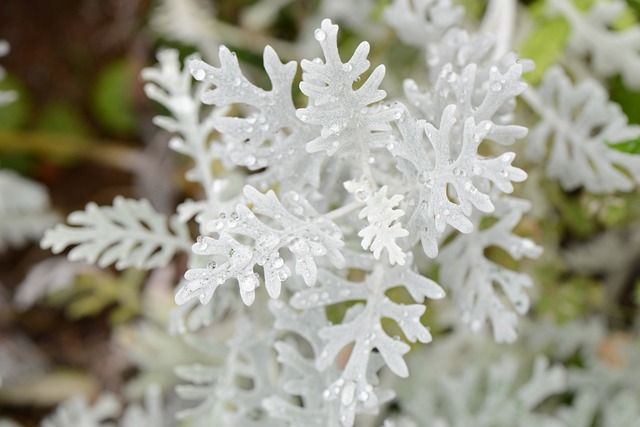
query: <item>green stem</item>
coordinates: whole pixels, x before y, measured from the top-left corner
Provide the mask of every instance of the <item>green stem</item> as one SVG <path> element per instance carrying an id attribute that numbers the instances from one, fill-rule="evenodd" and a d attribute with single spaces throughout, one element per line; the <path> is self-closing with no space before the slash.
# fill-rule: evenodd
<path id="1" fill-rule="evenodd" d="M 83 138 L 60 135 L 56 135 L 31 132 L 0 132 L 0 152 L 15 152 L 26 153 L 46 158 L 57 157 L 88 160 L 99 164 L 124 170 L 131 171 L 137 168 L 146 161 L 142 152 L 116 141 L 87 141 Z"/>

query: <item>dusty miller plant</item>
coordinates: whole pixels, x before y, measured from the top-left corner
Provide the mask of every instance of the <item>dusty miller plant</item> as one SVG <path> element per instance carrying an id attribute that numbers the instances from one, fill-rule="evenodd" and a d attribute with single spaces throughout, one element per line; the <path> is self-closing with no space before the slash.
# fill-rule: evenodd
<path id="1" fill-rule="evenodd" d="M 359 414 L 374 414 L 396 394 L 383 383 L 385 369 L 402 378 L 410 374 L 405 358 L 415 342 L 428 343 L 433 339 L 424 317 L 428 301 L 445 298 L 445 288 L 450 294 L 460 322 L 475 333 L 489 325 L 496 343 L 515 341 L 519 316 L 528 312 L 531 277 L 490 260 L 486 248 L 499 247 L 515 260 L 539 257 L 542 248 L 513 232 L 531 203 L 509 195 L 528 175 L 513 164 L 516 154 L 507 148 L 527 135 L 527 128 L 514 121 L 516 98 L 526 92 L 525 99 L 541 119 L 532 132 L 528 153 L 538 161 L 549 155 L 546 172 L 568 190 L 581 185 L 593 192 L 630 189 L 639 178 L 637 158 L 618 152 L 606 144 L 638 136 L 616 107 L 609 103 L 594 79 L 574 86 L 558 67 L 550 70 L 538 91 L 528 89 L 522 78 L 534 65 L 508 50 L 512 19 L 499 20 L 499 5 L 514 13 L 514 1 L 492 1 L 482 26 L 494 35 L 462 29 L 463 9 L 446 0 L 395 0 L 384 13 L 401 40 L 423 52 L 427 68 L 421 79 L 404 79 L 402 95 L 390 100 L 382 89 L 385 65 L 370 66 L 368 42 L 361 42 L 348 60 L 338 50 L 338 26 L 326 18 L 314 32 L 322 57 L 301 60 L 300 99 L 294 97 L 297 62 L 283 62 L 272 47 L 264 48 L 263 61 L 270 87 L 258 87 L 243 74 L 236 54 L 221 45 L 216 67 L 194 57 L 181 63 L 176 50 L 159 51 L 157 66 L 143 70 L 146 95 L 164 106 L 170 115 L 156 117 L 154 123 L 174 135 L 169 144 L 174 151 L 190 158 L 193 165 L 185 177 L 201 187 L 203 199 L 182 201 L 173 217 L 160 214 L 145 200 L 116 198 L 112 206 L 100 207 L 92 203 L 46 233 L 41 245 L 58 253 L 70 247 L 69 258 L 110 267 L 151 269 L 165 266 L 179 253 L 188 254 L 188 268 L 175 291 L 176 306 L 168 330 L 189 336 L 221 323 L 234 325 L 228 337 L 200 336 L 216 363 L 176 367 L 176 375 L 186 382 L 175 391 L 196 406 L 176 414 L 194 425 L 291 426 L 353 426 Z M 538 358 L 531 381 L 522 386 L 499 416 L 504 423 L 516 422 L 549 395 L 564 390 L 562 373 Z M 561 1 L 557 7 L 577 26 L 572 47 L 593 54 L 601 74 L 611 73 L 604 46 L 589 43 L 569 2 Z M 480 379 L 479 370 L 469 370 L 434 399 L 470 401 Z M 488 381 L 505 400 L 512 389 L 498 388 L 516 376 L 517 364 L 506 357 L 502 375 L 499 364 L 489 368 Z M 436 425 L 462 426 L 481 412 L 483 425 L 491 426 L 496 401 L 487 400 L 481 410 L 449 414 L 453 421 Z M 633 64 L 618 64 L 623 76 L 634 84 Z M 440 285 L 424 272 L 438 265 Z M 526 415 L 528 426 L 542 418 Z M 584 109 L 576 117 L 573 106 Z"/>

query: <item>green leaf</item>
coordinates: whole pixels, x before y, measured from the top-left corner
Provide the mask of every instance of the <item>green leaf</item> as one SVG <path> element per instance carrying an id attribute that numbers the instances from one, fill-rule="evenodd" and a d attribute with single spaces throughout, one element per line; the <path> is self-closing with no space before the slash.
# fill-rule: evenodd
<path id="1" fill-rule="evenodd" d="M 640 19 L 640 0 L 626 0 L 627 6 L 628 4 L 629 9 L 631 9 L 635 15 L 637 19 Z"/>
<path id="2" fill-rule="evenodd" d="M 614 78 L 610 79 L 609 83 L 611 100 L 619 104 L 631 124 L 640 124 L 640 91 L 628 89 L 624 84 L 621 77 L 618 75 Z"/>
<path id="3" fill-rule="evenodd" d="M 83 119 L 79 111 L 71 105 L 63 103 L 55 103 L 47 105 L 42 113 L 38 122 L 36 125 L 36 129 L 45 133 L 52 133 L 73 136 L 88 136 L 90 133 L 90 129 Z"/>
<path id="4" fill-rule="evenodd" d="M 57 134 L 71 136 L 77 136 L 80 138 L 70 138 L 69 140 L 72 144 L 80 146 L 88 144 L 91 140 L 87 137 L 91 133 L 88 126 L 77 109 L 70 105 L 62 103 L 51 103 L 45 108 L 38 122 L 35 126 L 37 130 L 41 131 L 45 134 Z M 66 166 L 70 166 L 77 163 L 80 159 L 66 156 L 50 156 L 47 160 L 55 164 Z"/>
<path id="5" fill-rule="evenodd" d="M 125 60 L 118 60 L 104 67 L 98 77 L 92 94 L 91 101 L 92 109 L 98 121 L 108 130 L 119 136 L 126 136 L 132 134 L 135 129 L 135 118 L 133 104 L 133 79 L 132 71 Z"/>
<path id="6" fill-rule="evenodd" d="M 0 91 L 14 91 L 17 95 L 17 99 L 6 105 L 0 106 L 0 130 L 13 130 L 23 128 L 31 114 L 31 103 L 26 88 L 23 83 L 11 75 L 7 75 L 4 80 L 0 80 Z"/>
<path id="7" fill-rule="evenodd" d="M 463 6 L 465 10 L 465 16 L 469 18 L 480 20 L 485 10 L 484 3 L 476 0 L 458 0 L 457 3 Z"/>
<path id="8" fill-rule="evenodd" d="M 534 61 L 536 66 L 532 72 L 526 74 L 524 78 L 527 82 L 534 85 L 540 82 L 549 67 L 557 63 L 563 53 L 570 34 L 570 26 L 565 19 L 558 17 L 550 18 L 542 17 L 537 20 L 538 24 L 533 31 L 520 47 L 520 56 Z"/>
<path id="9" fill-rule="evenodd" d="M 621 142 L 617 142 L 613 143 L 611 142 L 607 142 L 607 145 L 611 148 L 616 150 L 627 154 L 640 155 L 640 137 L 638 138 Z"/>

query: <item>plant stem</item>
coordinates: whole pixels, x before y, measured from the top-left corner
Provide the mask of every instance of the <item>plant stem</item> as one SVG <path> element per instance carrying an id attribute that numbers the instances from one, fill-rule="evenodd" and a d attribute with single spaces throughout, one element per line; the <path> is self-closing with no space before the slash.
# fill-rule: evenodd
<path id="1" fill-rule="evenodd" d="M 516 18 L 516 0 L 489 0 L 486 13 L 483 18 L 479 32 L 491 34 L 495 37 L 495 45 L 493 55 L 494 59 L 498 59 L 511 50 L 513 35 Z"/>
<path id="2" fill-rule="evenodd" d="M 88 142 L 79 137 L 75 137 L 29 132 L 0 132 L 0 152 L 19 152 L 31 154 L 45 158 L 56 157 L 89 160 L 107 166 L 128 171 L 133 171 L 147 161 L 141 151 L 126 146 L 120 142 L 112 141 Z"/>

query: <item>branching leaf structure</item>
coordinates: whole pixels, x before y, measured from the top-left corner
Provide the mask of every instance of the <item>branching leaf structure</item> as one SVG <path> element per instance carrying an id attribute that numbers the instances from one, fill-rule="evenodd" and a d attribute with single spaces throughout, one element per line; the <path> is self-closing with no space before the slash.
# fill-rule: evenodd
<path id="1" fill-rule="evenodd" d="M 85 211 L 77 211 L 69 215 L 68 220 L 70 226 L 60 224 L 46 232 L 41 242 L 42 248 L 51 248 L 54 253 L 59 253 L 71 245 L 76 245 L 69 254 L 69 260 L 81 260 L 104 267 L 114 264 L 118 270 L 133 266 L 142 269 L 149 269 L 166 265 L 177 252 L 189 250 L 190 237 L 186 226 L 175 219 L 168 220 L 165 216 L 155 211 L 147 200 L 135 200 L 116 197 L 112 207 L 99 207 L 93 203 L 88 204 Z"/>
<path id="2" fill-rule="evenodd" d="M 264 195 L 251 186 L 246 186 L 242 192 L 253 207 L 253 211 L 244 205 L 238 204 L 234 212 L 210 223 L 208 228 L 219 235 L 215 238 L 201 235 L 193 249 L 197 254 L 211 256 L 222 256 L 225 261 L 219 265 L 213 259 L 207 268 L 190 269 L 185 276 L 188 281 L 177 293 L 176 302 L 183 303 L 198 295 L 203 304 L 210 300 L 217 287 L 230 278 L 238 279 L 242 300 L 249 306 L 255 300 L 255 290 L 259 285 L 259 276 L 254 270 L 256 264 L 264 268 L 265 285 L 270 296 L 276 299 L 280 293 L 281 283 L 291 276 L 291 270 L 278 251 L 286 247 L 295 257 L 295 273 L 301 275 L 307 285 L 312 286 L 316 283 L 317 267 L 313 258 L 326 255 L 337 268 L 345 264 L 339 248 L 343 245 L 341 231 L 334 223 L 318 214 L 308 201 L 295 192 L 288 193 L 284 198 L 284 205 L 271 190 Z M 245 244 L 233 237 L 233 233 L 253 239 L 253 245 Z M 257 218 L 256 214 L 263 216 L 281 228 L 274 228 Z"/>
<path id="3" fill-rule="evenodd" d="M 632 140 L 640 137 L 640 126 L 627 124 L 627 119 L 618 105 L 608 100 L 608 95 L 602 85 L 590 78 L 574 86 L 564 72 L 557 66 L 548 71 L 538 91 L 529 93 L 527 97 L 530 105 L 541 114 L 541 120 L 532 130 L 527 149 L 531 158 L 537 161 L 546 159 L 546 173 L 550 178 L 558 180 L 564 189 L 572 190 L 582 186 L 592 193 L 606 193 L 616 191 L 630 191 L 640 179 L 640 157 L 612 148 L 610 144 Z"/>

